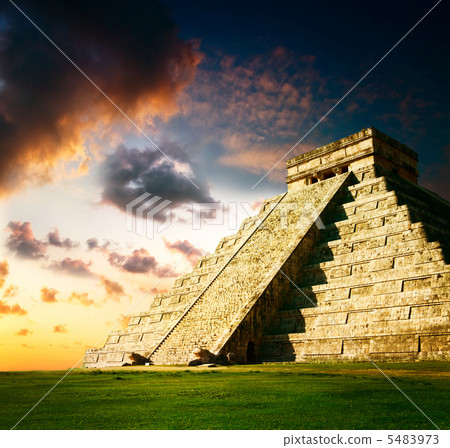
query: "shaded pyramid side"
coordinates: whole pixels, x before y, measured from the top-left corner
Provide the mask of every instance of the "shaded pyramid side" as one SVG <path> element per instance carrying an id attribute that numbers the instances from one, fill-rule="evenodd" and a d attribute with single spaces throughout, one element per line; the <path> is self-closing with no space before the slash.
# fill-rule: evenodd
<path id="1" fill-rule="evenodd" d="M 348 188 L 348 196 L 336 205 L 308 262 L 299 266 L 298 281 L 286 295 L 286 300 L 277 312 L 272 323 L 265 329 L 263 337 L 256 342 L 258 359 L 264 361 L 293 361 L 300 362 L 340 360 L 378 360 L 450 358 L 450 269 L 448 257 L 450 243 L 450 204 L 430 192 L 395 176 L 384 172 L 385 176 L 364 180 Z"/>

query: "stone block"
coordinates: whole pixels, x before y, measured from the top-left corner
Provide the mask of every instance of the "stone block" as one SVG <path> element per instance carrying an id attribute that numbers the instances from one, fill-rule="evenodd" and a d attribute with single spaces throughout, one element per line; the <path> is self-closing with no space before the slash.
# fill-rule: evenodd
<path id="1" fill-rule="evenodd" d="M 428 335 L 420 336 L 420 351 L 426 353 L 437 353 L 435 352 L 444 353 L 450 353 L 450 334 L 436 334 L 434 335 Z"/>
<path id="2" fill-rule="evenodd" d="M 319 340 L 309 340 L 304 342 L 302 349 L 302 354 L 307 356 L 324 355 L 331 355 L 342 354 L 342 349 L 343 345 L 342 343 L 342 339 L 321 339 Z"/>
<path id="3" fill-rule="evenodd" d="M 347 322 L 348 313 L 346 312 L 341 312 L 339 313 L 326 313 L 317 315 L 316 321 L 315 324 L 317 326 L 326 326 L 345 325 Z"/>
<path id="4" fill-rule="evenodd" d="M 431 305 L 412 306 L 411 311 L 410 318 L 413 319 L 431 318 L 436 317 L 442 317 L 445 311 L 445 304 L 435 304 Z"/>
<path id="5" fill-rule="evenodd" d="M 363 296 L 367 296 L 372 294 L 374 289 L 374 285 L 364 285 L 366 286 L 362 286 L 352 287 L 350 290 L 350 297 L 351 299 L 356 298 Z"/>
<path id="6" fill-rule="evenodd" d="M 411 306 L 401 306 L 399 307 L 390 307 L 382 308 L 374 310 L 373 315 L 373 321 L 389 321 L 402 320 L 406 320 L 410 318 L 410 314 Z"/>
<path id="7" fill-rule="evenodd" d="M 121 335 L 110 335 L 108 338 L 106 343 L 109 344 L 117 344 L 119 342 L 120 336 Z"/>
<path id="8" fill-rule="evenodd" d="M 128 323 L 129 326 L 138 325 L 140 323 L 141 317 L 142 316 L 135 316 L 131 317 Z"/>
<path id="9" fill-rule="evenodd" d="M 413 291 L 418 289 L 429 288 L 430 288 L 431 284 L 431 277 L 424 277 L 424 278 L 405 280 L 403 282 L 403 291 Z"/>
<path id="10" fill-rule="evenodd" d="M 390 335 L 388 336 L 377 336 L 371 337 L 370 344 L 370 353 L 396 353 L 419 352 L 419 335 Z"/>
<path id="11" fill-rule="evenodd" d="M 99 356 L 98 353 L 91 353 L 87 352 L 84 357 L 84 362 L 87 363 L 97 363 L 98 361 Z"/>
<path id="12" fill-rule="evenodd" d="M 393 267 L 393 259 L 394 258 L 390 257 L 389 258 L 385 258 L 374 260 L 369 263 L 369 270 L 373 272 L 383 270 L 392 269 Z"/>
<path id="13" fill-rule="evenodd" d="M 373 290 L 373 294 L 378 295 L 382 294 L 391 293 L 401 292 L 402 290 L 403 285 L 402 280 L 397 280 L 395 281 L 389 281 L 377 283 L 374 286 Z"/>
<path id="14" fill-rule="evenodd" d="M 329 278 L 336 278 L 343 277 L 351 275 L 351 265 L 345 265 L 343 266 L 339 266 L 331 269 L 329 274 Z"/>
<path id="15" fill-rule="evenodd" d="M 364 358 L 369 354 L 370 346 L 370 341 L 368 338 L 364 339 L 357 339 L 351 338 L 353 339 L 343 339 L 343 348 L 342 353 L 347 356 L 360 358 L 360 357 Z"/>

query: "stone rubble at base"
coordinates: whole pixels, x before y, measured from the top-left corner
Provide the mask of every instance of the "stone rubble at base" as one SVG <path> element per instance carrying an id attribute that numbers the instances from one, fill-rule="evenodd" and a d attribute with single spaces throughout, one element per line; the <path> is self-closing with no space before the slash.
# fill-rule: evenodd
<path id="1" fill-rule="evenodd" d="M 417 185 L 417 156 L 415 152 L 374 128 L 368 128 L 350 136 L 287 161 L 287 193 L 266 200 L 258 215 L 244 220 L 237 234 L 222 238 L 214 253 L 201 258 L 192 272 L 178 278 L 170 292 L 156 296 L 147 311 L 132 316 L 127 329 L 111 333 L 103 348 L 87 350 L 84 359 L 84 367 L 122 366 L 133 352 L 139 354 L 153 364 L 187 364 L 195 359 L 194 351 L 204 349 L 225 360 L 232 353 L 233 362 L 306 362 L 444 359 L 450 359 L 450 227 L 450 204 L 431 192 Z"/>

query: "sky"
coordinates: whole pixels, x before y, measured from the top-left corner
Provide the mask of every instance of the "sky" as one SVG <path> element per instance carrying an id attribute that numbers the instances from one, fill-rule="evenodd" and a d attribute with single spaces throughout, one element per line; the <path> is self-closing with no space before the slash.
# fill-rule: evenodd
<path id="1" fill-rule="evenodd" d="M 257 212 L 260 201 L 285 191 L 285 160 L 373 125 L 419 153 L 419 183 L 450 200 L 449 75 L 449 5 L 443 0 L 424 18 L 437 2 L 363 1 L 270 2 L 154 1 L 90 1 L 66 2 L 17 0 L 16 4 L 36 27 L 9 1 L 4 1 L 0 10 L 0 370 L 68 369 L 82 358 L 86 348 L 101 347 L 109 331 L 126 327 L 130 313 L 146 311 L 155 295 L 169 290 L 177 276 L 190 271 L 200 256 L 213 252 L 221 237 L 235 233 L 242 219 Z M 127 205 L 135 199 L 137 207 L 153 199 L 150 220 L 127 213 Z M 394 49 L 396 42 L 417 25 Z"/>

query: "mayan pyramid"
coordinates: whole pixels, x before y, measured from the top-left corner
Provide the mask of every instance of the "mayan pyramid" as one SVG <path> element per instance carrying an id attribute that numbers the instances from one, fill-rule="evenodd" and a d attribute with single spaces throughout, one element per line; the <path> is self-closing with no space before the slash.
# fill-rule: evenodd
<path id="1" fill-rule="evenodd" d="M 154 364 L 185 364 L 192 360 L 194 350 L 201 348 L 221 357 L 231 354 L 239 362 L 317 361 L 450 359 L 449 319 L 450 303 L 450 204 L 433 193 L 417 185 L 417 153 L 372 127 L 350 136 L 287 161 L 287 192 L 267 200 L 258 215 L 244 220 L 238 232 L 221 240 L 214 253 L 201 258 L 192 272 L 177 279 L 170 292 L 156 296 L 146 312 L 133 315 L 126 330 L 111 333 L 103 348 L 87 350 L 84 360 L 85 367 L 120 366 L 128 362 L 130 353 L 138 353 Z"/>

